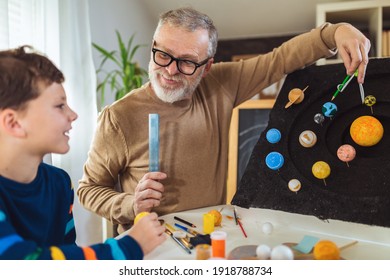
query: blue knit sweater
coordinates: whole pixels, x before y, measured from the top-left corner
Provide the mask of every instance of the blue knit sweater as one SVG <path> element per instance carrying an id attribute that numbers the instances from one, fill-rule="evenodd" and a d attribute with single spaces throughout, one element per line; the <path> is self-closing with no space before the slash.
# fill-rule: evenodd
<path id="1" fill-rule="evenodd" d="M 64 171 L 58 168 L 42 163 L 39 167 L 36 178 L 30 183 L 26 184 L 16 182 L 0 176 L 0 259 L 129 259 L 143 259 L 143 254 L 141 248 L 135 240 L 128 236 L 118 239 L 109 239 L 103 244 L 98 244 L 87 247 L 80 247 L 75 244 L 76 234 L 72 211 L 74 193 L 69 175 Z"/>

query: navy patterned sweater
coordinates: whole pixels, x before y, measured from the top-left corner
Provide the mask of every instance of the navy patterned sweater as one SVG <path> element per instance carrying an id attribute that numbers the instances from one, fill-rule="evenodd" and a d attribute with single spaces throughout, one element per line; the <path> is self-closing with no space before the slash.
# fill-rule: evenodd
<path id="1" fill-rule="evenodd" d="M 109 238 L 102 244 L 82 247 L 75 245 L 76 234 L 72 211 L 74 192 L 69 175 L 63 170 L 41 162 L 36 178 L 31 183 L 25 184 L 16 182 L 0 176 L 0 259 L 58 259 L 62 260 L 69 259 L 77 260 L 88 259 L 94 260 L 99 259 L 143 259 L 143 253 L 138 243 L 128 235 L 118 240 Z"/>

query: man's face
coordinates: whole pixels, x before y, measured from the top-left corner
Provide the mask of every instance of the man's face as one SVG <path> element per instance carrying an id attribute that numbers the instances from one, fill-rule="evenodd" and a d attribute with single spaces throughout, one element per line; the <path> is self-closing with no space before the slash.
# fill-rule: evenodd
<path id="1" fill-rule="evenodd" d="M 211 58 L 205 65 L 198 67 L 193 75 L 186 75 L 180 72 L 177 66 L 177 62 L 173 61 L 167 66 L 163 67 L 156 64 L 153 59 L 153 53 L 151 53 L 151 59 L 149 65 L 149 76 L 153 89 L 156 94 L 162 101 L 170 103 L 190 98 L 201 80 L 206 74 L 212 62 Z M 164 24 L 155 34 L 153 47 L 166 53 L 178 59 L 183 59 L 197 63 L 201 62 L 208 58 L 207 52 L 209 42 L 207 30 L 198 30 L 194 32 L 188 32 L 179 28 L 170 26 L 169 24 Z"/>

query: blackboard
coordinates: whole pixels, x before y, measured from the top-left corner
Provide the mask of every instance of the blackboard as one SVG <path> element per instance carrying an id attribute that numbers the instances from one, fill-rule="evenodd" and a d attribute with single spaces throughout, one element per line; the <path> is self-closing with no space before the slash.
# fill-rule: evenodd
<path id="1" fill-rule="evenodd" d="M 261 133 L 267 126 L 269 117 L 270 109 L 239 109 L 239 124 L 238 139 L 237 172 L 237 179 L 236 183 L 238 184 L 244 172 L 250 157 L 252 153 L 253 148 L 259 139 Z"/>
<path id="2" fill-rule="evenodd" d="M 227 185 L 227 202 L 229 204 L 236 191 L 237 186 L 245 170 L 254 146 L 257 142 L 262 131 L 266 128 L 270 111 L 275 102 L 275 99 L 261 99 L 257 100 L 250 100 L 242 104 L 234 109 L 230 128 L 229 151 L 228 176 Z"/>

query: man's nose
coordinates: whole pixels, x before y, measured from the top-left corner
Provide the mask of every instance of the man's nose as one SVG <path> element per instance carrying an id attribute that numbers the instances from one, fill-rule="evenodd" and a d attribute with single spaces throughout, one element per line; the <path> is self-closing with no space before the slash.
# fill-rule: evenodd
<path id="1" fill-rule="evenodd" d="M 169 65 L 165 67 L 168 72 L 170 75 L 174 75 L 178 73 L 179 71 L 178 66 L 178 62 L 176 61 L 171 61 L 173 62 L 169 64 Z"/>

